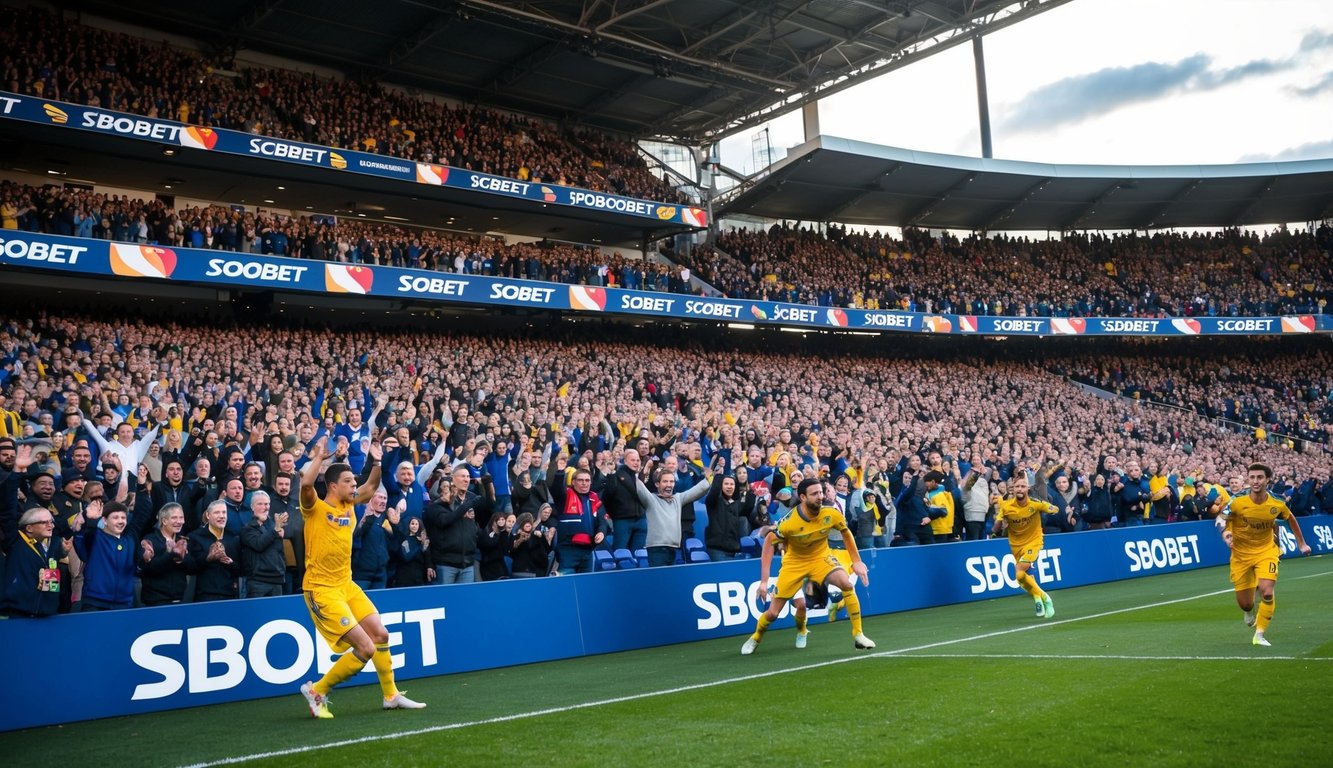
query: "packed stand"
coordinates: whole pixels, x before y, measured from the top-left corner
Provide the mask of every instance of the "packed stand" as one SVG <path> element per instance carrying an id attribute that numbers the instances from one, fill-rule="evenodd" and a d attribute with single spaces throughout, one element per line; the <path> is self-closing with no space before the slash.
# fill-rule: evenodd
<path id="1" fill-rule="evenodd" d="M 742 337 L 661 335 L 645 346 L 641 330 L 609 327 L 575 336 L 555 329 L 483 334 L 165 322 L 33 312 L 0 325 L 0 514 L 11 559 L 20 535 L 42 535 L 61 561 L 55 600 L 34 600 L 32 592 L 7 597 L 10 613 L 128 607 L 137 576 L 145 605 L 299 591 L 303 561 L 302 519 L 294 497 L 312 445 L 322 442 L 363 477 L 383 452 L 384 490 L 357 512 L 353 579 L 370 588 L 585 572 L 612 555 L 665 564 L 685 556 L 725 560 L 743 551 L 747 537 L 788 513 L 801 478 L 820 477 L 866 547 L 979 538 L 1008 480 L 1022 472 L 1062 510 L 1047 523 L 1057 532 L 1214 515 L 1238 467 L 1264 459 L 1277 469 L 1274 488 L 1300 514 L 1333 510 L 1328 451 L 1255 441 L 1189 412 L 1088 395 L 1020 346 L 1006 356 L 962 341 L 946 362 L 930 344 L 906 342 L 883 358 L 854 339 L 792 340 L 785 351 L 758 353 Z M 52 534 L 17 525 L 22 516 L 56 520 Z M 942 490 L 957 497 L 956 515 L 926 501 Z M 1296 355 L 1275 344 L 1268 359 L 1282 367 Z"/>
<path id="2" fill-rule="evenodd" d="M 543 122 L 481 108 L 453 107 L 405 95 L 374 83 L 330 79 L 285 70 L 242 68 L 237 76 L 219 73 L 203 56 L 160 43 L 83 26 L 42 10 L 5 8 L 0 9 L 3 87 L 12 92 L 203 126 L 221 128 L 444 165 L 529 181 L 571 186 L 646 199 L 684 203 L 684 194 L 653 174 L 627 141 L 585 133 L 582 141 L 572 141 L 557 128 Z"/>
<path id="3" fill-rule="evenodd" d="M 506 244 L 497 239 L 464 236 L 442 231 L 319 215 L 294 217 L 270 212 L 238 211 L 226 206 L 189 207 L 173 210 L 160 200 L 133 199 L 48 185 L 41 188 L 0 180 L 0 221 L 4 228 L 70 236 L 362 264 L 368 264 L 653 291 L 690 293 L 688 277 L 666 263 L 604 254 L 600 248 L 550 242 Z"/>
<path id="4" fill-rule="evenodd" d="M 833 225 L 823 232 L 810 228 L 776 225 L 768 231 L 733 230 L 720 233 L 715 248 L 696 250 L 691 265 L 700 277 L 728 296 L 834 306 L 982 315 L 1033 316 L 1237 316 L 1325 313 L 1333 293 L 1333 233 L 1326 225 L 1313 233 L 1274 232 L 1264 235 L 1230 230 L 1212 235 L 1157 234 L 1152 236 L 1072 235 L 1060 240 L 1032 240 L 1001 236 L 960 238 L 908 229 L 900 241 L 878 233 L 854 233 Z"/>
<path id="5" fill-rule="evenodd" d="M 1219 358 L 1209 357 L 1203 365 L 1198 358 L 1182 355 L 1163 355 L 1145 351 L 1135 354 L 1081 356 L 1059 360 L 1051 366 L 1052 372 L 1125 396 L 1191 410 L 1210 419 L 1224 419 L 1248 428 L 1256 437 L 1273 442 L 1299 440 L 1333 446 L 1333 355 L 1323 348 L 1312 348 L 1304 354 L 1275 361 L 1264 355 L 1261 348 L 1253 352 L 1230 354 Z"/>

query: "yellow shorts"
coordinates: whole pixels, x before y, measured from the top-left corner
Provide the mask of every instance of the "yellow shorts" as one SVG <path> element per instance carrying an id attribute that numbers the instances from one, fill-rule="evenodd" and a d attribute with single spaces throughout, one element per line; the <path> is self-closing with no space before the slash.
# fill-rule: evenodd
<path id="1" fill-rule="evenodd" d="M 305 602 L 317 630 L 335 653 L 340 653 L 350 647 L 342 638 L 365 617 L 379 612 L 358 584 L 350 582 L 341 587 L 327 587 L 304 592 Z"/>
<path id="2" fill-rule="evenodd" d="M 778 575 L 775 597 L 790 601 L 802 588 L 806 580 L 822 584 L 834 570 L 843 570 L 843 565 L 834 553 L 816 560 L 792 560 L 784 559 Z"/>
<path id="3" fill-rule="evenodd" d="M 1041 550 L 1041 545 L 1034 545 L 1032 546 L 1019 548 L 1011 547 L 1012 554 L 1018 563 L 1034 563 L 1038 560 Z"/>
<path id="4" fill-rule="evenodd" d="M 1230 579 L 1234 586 L 1236 591 L 1242 591 L 1254 589 L 1259 579 L 1277 580 L 1280 552 L 1276 551 L 1256 556 L 1248 556 L 1238 559 L 1234 555 L 1230 563 Z"/>

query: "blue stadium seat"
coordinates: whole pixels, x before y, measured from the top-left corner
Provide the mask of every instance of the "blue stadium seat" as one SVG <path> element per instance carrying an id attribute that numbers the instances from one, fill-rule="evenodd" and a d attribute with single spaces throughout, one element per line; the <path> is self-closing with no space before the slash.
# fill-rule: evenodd
<path id="1" fill-rule="evenodd" d="M 612 556 L 616 562 L 619 570 L 638 568 L 638 563 L 633 553 L 629 549 L 623 548 L 614 550 Z"/>
<path id="2" fill-rule="evenodd" d="M 684 549 L 689 552 L 702 551 L 705 549 L 704 544 L 700 539 L 691 537 L 692 538 L 687 538 L 684 544 Z"/>
<path id="3" fill-rule="evenodd" d="M 711 559 L 707 552 L 701 549 L 698 549 L 689 551 L 689 562 L 693 563 L 704 562 L 710 562 Z"/>
<path id="4" fill-rule="evenodd" d="M 643 568 L 648 568 L 648 556 L 646 548 L 641 548 L 634 551 L 634 555 L 638 563 L 638 567 Z"/>
<path id="5" fill-rule="evenodd" d="M 593 550 L 594 571 L 607 571 L 616 569 L 617 564 L 611 553 L 605 550 Z"/>
<path id="6" fill-rule="evenodd" d="M 744 557 L 757 557 L 761 552 L 762 546 L 758 539 L 752 536 L 745 536 L 740 539 L 741 553 Z"/>

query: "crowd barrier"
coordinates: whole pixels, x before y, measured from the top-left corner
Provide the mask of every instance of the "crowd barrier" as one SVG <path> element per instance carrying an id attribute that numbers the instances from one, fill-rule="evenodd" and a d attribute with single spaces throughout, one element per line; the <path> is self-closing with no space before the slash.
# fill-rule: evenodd
<path id="1" fill-rule="evenodd" d="M 707 226 L 707 212 L 699 208 L 625 197 L 550 183 L 529 182 L 441 165 L 424 163 L 360 151 L 334 148 L 225 129 L 206 128 L 158 118 L 151 118 L 0 91 L 0 117 L 59 128 L 89 131 L 195 151 L 252 157 L 299 165 L 532 201 L 553 205 L 609 212 L 662 223 L 673 223 L 702 228 Z"/>
<path id="2" fill-rule="evenodd" d="M 0 647 L 10 648 L 15 659 L 0 685 L 0 731 L 273 696 L 289 695 L 298 709 L 297 686 L 327 670 L 334 660 L 326 644 L 314 632 L 301 597 L 284 597 L 0 621 Z M 757 559 L 548 578 L 372 591 L 389 632 L 399 680 L 748 634 L 765 606 L 758 599 Z M 1056 589 L 1225 564 L 1229 553 L 1210 521 L 1051 535 L 1034 572 L 1041 583 Z M 866 551 L 872 584 L 860 589 L 864 614 L 881 614 L 1018 594 L 1007 541 L 989 541 Z M 1308 543 L 1319 553 L 1333 552 L 1333 516 L 1312 516 L 1300 520 Z M 1284 554 L 1295 553 L 1294 537 L 1279 527 Z M 374 672 L 361 672 L 352 684 L 374 684 Z M 793 620 L 786 612 L 774 627 L 792 627 Z M 1218 587 L 1224 587 L 1227 575 L 1219 570 Z M 884 646 L 892 637 L 875 636 Z"/>
<path id="3" fill-rule="evenodd" d="M 0 267 L 48 270 L 91 276 L 114 276 L 256 290 L 294 291 L 331 295 L 361 295 L 415 301 L 622 314 L 661 318 L 839 330 L 874 330 L 890 332 L 1016 336 L 1077 336 L 1279 335 L 1333 331 L 1333 317 L 1326 315 L 1225 318 L 1048 318 L 948 315 L 826 307 L 765 301 L 709 298 L 679 294 L 555 283 L 382 266 L 355 265 L 213 250 L 161 247 L 6 230 L 0 233 Z"/>

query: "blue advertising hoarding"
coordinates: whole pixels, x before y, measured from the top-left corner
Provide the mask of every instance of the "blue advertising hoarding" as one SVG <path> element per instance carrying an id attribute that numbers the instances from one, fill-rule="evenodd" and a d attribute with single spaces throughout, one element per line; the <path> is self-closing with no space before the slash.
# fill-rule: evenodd
<path id="1" fill-rule="evenodd" d="M 262 159 L 506 197 L 574 208 L 616 213 L 652 221 L 701 228 L 707 226 L 707 212 L 700 208 L 632 198 L 545 182 L 526 181 L 429 163 L 423 163 L 355 150 L 339 149 L 225 129 L 214 129 L 10 93 L 0 92 L 0 117 L 48 126 L 54 129 L 73 129 L 180 147 L 188 151 L 211 152 Z"/>
<path id="2" fill-rule="evenodd" d="M 0 267 L 63 271 L 92 277 L 109 276 L 179 282 L 207 286 L 380 297 L 417 301 L 635 315 L 666 319 L 712 321 L 834 330 L 856 330 L 964 335 L 1105 336 L 1275 335 L 1333 331 L 1333 317 L 1326 315 L 1229 318 L 1044 318 L 942 315 L 818 306 L 555 283 L 393 267 L 337 263 L 214 250 L 172 248 L 6 230 L 0 233 Z"/>
<path id="3" fill-rule="evenodd" d="M 97 638 L 97 664 L 12 665 L 0 690 L 0 731 L 110 716 L 294 694 L 301 682 L 319 677 L 335 659 L 313 628 L 300 596 L 281 597 L 0 621 L 0 645 L 11 648 L 41 648 L 48 658 L 85 659 L 91 638 Z M 758 598 L 759 561 L 753 559 L 551 578 L 371 591 L 387 627 L 397 678 L 406 679 L 748 634 L 765 606 Z M 1224 564 L 1229 553 L 1210 521 L 1050 535 L 1033 575 L 1052 590 Z M 1019 594 L 1006 540 L 867 550 L 871 586 L 858 588 L 865 614 L 881 614 Z M 1316 553 L 1333 552 L 1333 516 L 1314 516 L 1301 519 L 1306 539 Z M 97 696 L 31 696 L 33 690 L 96 691 Z M 1279 528 L 1284 557 L 1295 555 L 1295 540 L 1285 528 Z M 368 670 L 354 679 L 353 684 L 373 684 L 376 676 Z M 790 627 L 794 621 L 785 613 L 774 627 Z M 1226 572 L 1218 571 L 1219 589 L 1226 585 Z M 917 575 L 906 583 L 901 574 Z"/>

